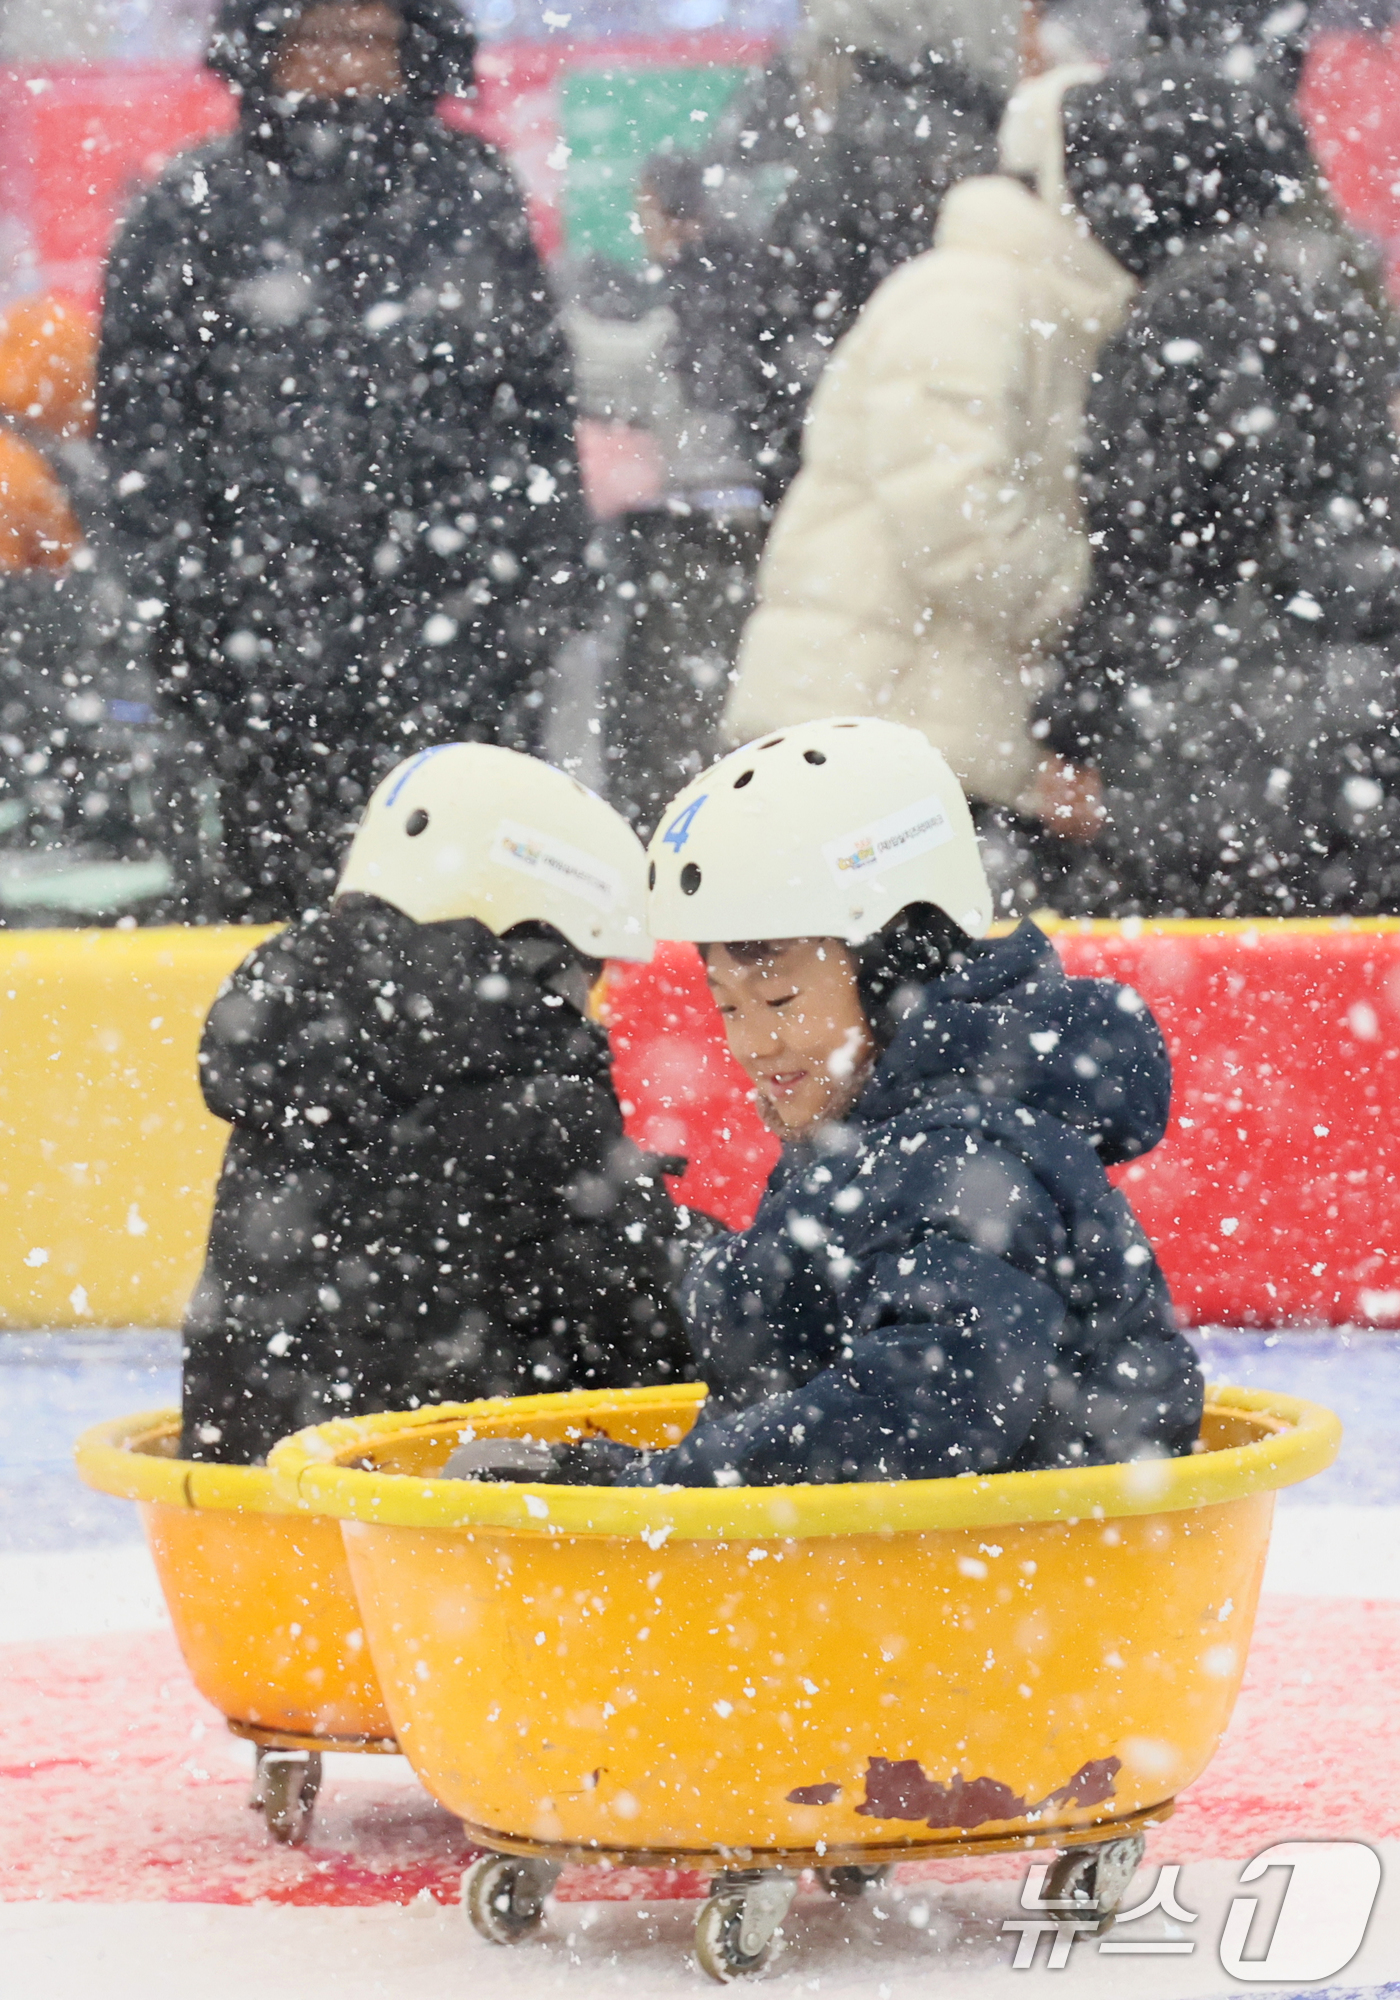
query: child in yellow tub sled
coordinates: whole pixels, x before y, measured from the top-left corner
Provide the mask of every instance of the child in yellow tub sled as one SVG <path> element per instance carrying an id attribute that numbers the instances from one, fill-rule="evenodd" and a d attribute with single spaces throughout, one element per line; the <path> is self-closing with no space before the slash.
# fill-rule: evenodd
<path id="1" fill-rule="evenodd" d="M 461 1475 L 628 1485 L 737 1485 L 935 1478 L 1186 1454 L 1198 1433 L 1203 1382 L 1149 1243 L 1104 1168 L 1153 1148 L 1167 1125 L 1171 1068 L 1159 1029 L 1138 995 L 1110 982 L 1066 977 L 1048 941 L 1031 924 L 989 941 L 990 898 L 966 802 L 945 760 L 917 730 L 873 719 L 833 719 L 786 729 L 721 759 L 674 800 L 649 848 L 652 932 L 700 944 L 732 1052 L 752 1081 L 759 1112 L 786 1144 L 749 1230 L 714 1240 L 696 1259 L 680 1295 L 697 1370 L 711 1390 L 703 1417 L 679 1445 L 648 1453 L 597 1438 L 554 1447 L 466 1443 L 448 1467 Z"/>
<path id="2" fill-rule="evenodd" d="M 183 1457 L 255 1463 L 280 1436 L 327 1417 L 529 1390 L 614 1387 L 679 1379 L 690 1359 L 673 1302 L 672 1250 L 681 1228 L 655 1163 L 625 1140 L 602 1029 L 587 1016 L 588 991 L 606 956 L 646 960 L 645 859 L 634 833 L 611 808 L 561 771 L 499 746 L 449 743 L 405 761 L 378 787 L 352 844 L 333 904 L 257 947 L 216 997 L 200 1047 L 201 1081 L 209 1109 L 232 1126 L 203 1271 L 185 1326 Z"/>

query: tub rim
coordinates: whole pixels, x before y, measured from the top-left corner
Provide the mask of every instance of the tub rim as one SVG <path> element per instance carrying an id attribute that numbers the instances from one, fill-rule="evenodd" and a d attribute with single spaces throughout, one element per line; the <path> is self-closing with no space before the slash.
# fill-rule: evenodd
<path id="1" fill-rule="evenodd" d="M 360 1524 L 557 1538 L 596 1537 L 642 1541 L 655 1550 L 667 1542 L 792 1540 L 1128 1517 L 1192 1510 L 1299 1483 L 1331 1465 L 1342 1436 L 1341 1420 L 1324 1406 L 1271 1391 L 1216 1385 L 1206 1390 L 1206 1406 L 1271 1418 L 1277 1428 L 1255 1442 L 1183 1458 L 939 1480 L 775 1487 L 604 1489 L 478 1483 L 367 1470 L 341 1463 L 411 1431 L 456 1423 L 482 1434 L 515 1432 L 534 1415 L 557 1418 L 566 1409 L 579 1418 L 579 1432 L 602 1427 L 589 1420 L 602 1409 L 704 1399 L 704 1385 L 502 1399 L 335 1420 L 280 1440 L 269 1457 L 272 1475 L 287 1504 Z"/>
<path id="2" fill-rule="evenodd" d="M 187 1509 L 277 1515 L 304 1515 L 312 1511 L 306 1503 L 279 1489 L 269 1467 L 203 1463 L 153 1453 L 141 1447 L 180 1436 L 181 1416 L 178 1409 L 164 1408 L 109 1420 L 86 1429 L 74 1443 L 74 1462 L 85 1485 L 117 1497 Z"/>

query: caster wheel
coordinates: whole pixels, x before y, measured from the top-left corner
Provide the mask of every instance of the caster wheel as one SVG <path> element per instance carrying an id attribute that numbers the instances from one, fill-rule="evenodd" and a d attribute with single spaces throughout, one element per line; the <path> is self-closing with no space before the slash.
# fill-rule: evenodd
<path id="1" fill-rule="evenodd" d="M 696 1924 L 695 1941 L 695 1958 L 701 1970 L 718 1983 L 728 1983 L 760 1973 L 772 1958 L 774 1939 L 771 1935 L 756 1951 L 746 1952 L 742 1947 L 741 1936 L 745 1899 L 739 1891 L 711 1897 L 703 1906 Z"/>
<path id="2" fill-rule="evenodd" d="M 470 1921 L 482 1939 L 501 1946 L 517 1943 L 539 1928 L 543 1918 L 545 1901 L 559 1872 L 556 1867 L 518 1856 L 487 1854 L 475 1862 L 463 1877 L 462 1899 Z"/>
<path id="3" fill-rule="evenodd" d="M 857 1865 L 844 1865 L 816 1870 L 817 1878 L 828 1894 L 838 1899 L 857 1900 L 870 1889 L 882 1886 L 889 1878 L 892 1869 L 884 1865 L 867 1866 Z"/>
<path id="4" fill-rule="evenodd" d="M 796 1879 L 764 1876 L 752 1882 L 719 1887 L 703 1905 L 696 1923 L 694 1954 L 698 1967 L 719 1984 L 759 1975 L 773 1958 L 779 1939 L 779 1927 L 795 1896 Z"/>
<path id="5" fill-rule="evenodd" d="M 259 1753 L 252 1804 L 260 1805 L 270 1834 L 280 1845 L 301 1846 L 307 1839 L 322 1778 L 322 1757 L 316 1752 L 269 1750 Z"/>
<path id="6" fill-rule="evenodd" d="M 1145 1852 L 1145 1838 L 1138 1833 L 1099 1845 L 1076 1848 L 1061 1855 L 1049 1870 L 1042 1895 L 1045 1905 L 1065 1905 L 1067 1912 L 1098 1918 L 1095 1935 L 1103 1935 L 1110 1929 Z"/>

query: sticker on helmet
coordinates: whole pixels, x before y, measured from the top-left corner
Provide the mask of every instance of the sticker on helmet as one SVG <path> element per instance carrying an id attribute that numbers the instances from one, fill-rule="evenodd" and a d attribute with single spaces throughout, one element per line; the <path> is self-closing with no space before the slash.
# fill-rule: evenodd
<path id="1" fill-rule="evenodd" d="M 384 801 L 385 810 L 393 807 L 409 778 L 426 762 L 450 748 L 461 747 L 453 744 L 440 744 L 421 751 L 402 765 Z"/>
<path id="2" fill-rule="evenodd" d="M 619 874 L 596 856 L 512 820 L 502 819 L 496 828 L 489 859 L 581 899 L 604 912 L 616 909 L 623 896 Z"/>
<path id="3" fill-rule="evenodd" d="M 678 854 L 688 840 L 693 822 L 700 809 L 706 802 L 708 793 L 691 802 L 676 818 L 662 836 L 663 843 L 669 846 Z"/>
<path id="4" fill-rule="evenodd" d="M 878 871 L 904 862 L 951 840 L 954 832 L 941 801 L 934 795 L 822 846 L 822 853 L 839 884 L 854 874 Z"/>

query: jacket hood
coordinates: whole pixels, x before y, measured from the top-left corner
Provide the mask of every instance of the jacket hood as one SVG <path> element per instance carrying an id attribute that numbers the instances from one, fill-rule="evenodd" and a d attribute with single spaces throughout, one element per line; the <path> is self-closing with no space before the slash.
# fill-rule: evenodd
<path id="1" fill-rule="evenodd" d="M 364 1134 L 445 1093 L 472 1087 L 540 1103 L 559 1086 L 606 1086 L 608 1056 L 605 1034 L 565 997 L 560 976 L 576 958 L 564 942 L 499 940 L 474 919 L 419 925 L 377 898 L 352 894 L 338 900 L 328 913 L 294 925 L 256 949 L 223 986 L 207 1017 L 200 1053 L 201 1082 L 206 1102 L 217 1117 L 242 1126 L 291 1128 L 306 1113 L 312 1138 L 327 1123 Z"/>
<path id="2" fill-rule="evenodd" d="M 406 92 L 410 98 L 432 101 L 442 96 L 466 93 L 473 84 L 476 37 L 455 0 L 389 0 L 405 24 L 400 54 Z M 222 0 L 205 58 L 206 66 L 229 82 L 241 95 L 265 95 L 271 62 L 282 38 L 316 0 Z"/>
<path id="3" fill-rule="evenodd" d="M 1291 107 L 1267 91 L 1235 82 L 1205 61 L 1163 56 L 1116 66 L 1092 81 L 1077 82 L 1063 94 L 1065 171 L 1068 193 L 1100 243 L 1135 276 L 1146 277 L 1190 238 L 1236 225 L 1254 226 L 1279 205 L 1298 199 L 1313 173 L 1305 135 Z"/>
<path id="4" fill-rule="evenodd" d="M 1027 921 L 1012 936 L 975 945 L 957 969 L 929 983 L 914 1003 L 856 1107 L 852 1122 L 863 1125 L 886 1122 L 922 1100 L 932 1105 L 956 1092 L 1005 1101 L 1053 1117 L 1091 1141 L 1104 1165 L 1136 1157 L 1157 1145 L 1165 1131 L 1170 1109 L 1170 1062 L 1156 1021 L 1136 991 L 1109 981 L 1067 977 L 1049 940 Z"/>
<path id="5" fill-rule="evenodd" d="M 953 64 L 1004 94 L 1014 87 L 1019 67 L 1020 6 L 1008 0 L 809 0 L 804 10 L 809 36 L 847 51 L 883 56 L 902 68 L 927 62 Z"/>
<path id="6" fill-rule="evenodd" d="M 1070 88 L 1095 82 L 1104 73 L 1098 64 L 1065 64 L 1019 86 L 1009 101 L 999 130 L 998 141 L 1003 172 L 1028 183 L 1040 197 L 1056 210 L 1072 209 L 1065 178 L 1064 99 Z"/>

